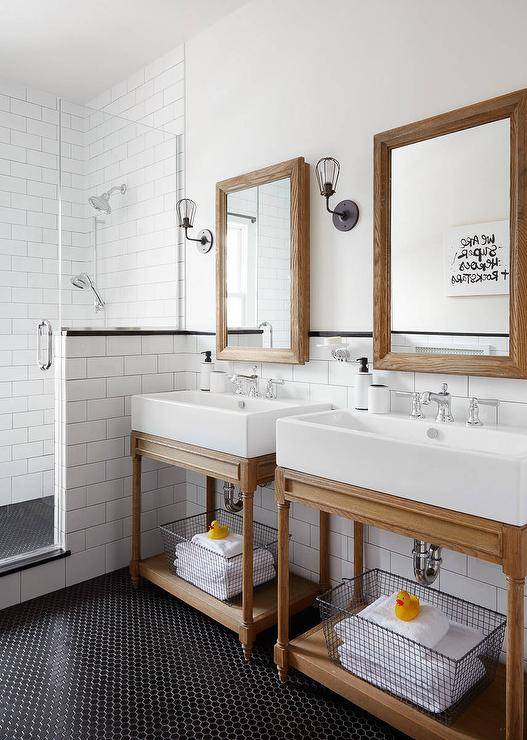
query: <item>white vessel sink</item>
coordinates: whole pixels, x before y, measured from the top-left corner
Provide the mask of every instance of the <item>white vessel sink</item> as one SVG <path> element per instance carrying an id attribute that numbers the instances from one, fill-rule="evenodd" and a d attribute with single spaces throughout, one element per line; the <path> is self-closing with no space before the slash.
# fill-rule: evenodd
<path id="1" fill-rule="evenodd" d="M 396 415 L 374 415 L 362 412 L 330 411 L 299 416 L 277 421 L 277 462 L 279 466 L 437 506 L 515 525 L 527 524 L 527 433 L 521 428 L 482 427 L 468 428 L 462 423 L 443 424 Z"/>
<path id="2" fill-rule="evenodd" d="M 243 457 L 255 457 L 275 452 L 275 424 L 278 417 L 330 409 L 331 405 L 327 403 L 312 403 L 305 401 L 271 400 L 228 394 L 218 394 L 201 391 L 175 391 L 162 393 L 137 395 L 132 397 L 132 430 L 143 432 Z"/>

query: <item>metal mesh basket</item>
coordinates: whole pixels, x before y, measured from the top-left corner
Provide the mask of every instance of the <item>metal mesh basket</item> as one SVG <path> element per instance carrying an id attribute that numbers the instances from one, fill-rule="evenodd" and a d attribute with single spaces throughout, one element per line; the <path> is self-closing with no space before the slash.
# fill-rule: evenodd
<path id="1" fill-rule="evenodd" d="M 352 673 L 446 724 L 452 722 L 478 693 L 493 680 L 505 632 L 506 619 L 504 615 L 378 569 L 374 569 L 343 583 L 317 598 L 330 659 Z M 442 611 L 450 621 L 479 632 L 482 639 L 472 633 L 472 648 L 455 659 L 424 646 L 360 616 L 360 611 L 382 596 L 389 596 L 402 589 L 418 596 L 421 601 L 433 605 Z"/>
<path id="2" fill-rule="evenodd" d="M 214 552 L 192 541 L 194 535 L 207 532 L 211 520 L 218 520 L 221 525 L 228 525 L 230 533 L 243 534 L 243 521 L 242 517 L 220 509 L 214 511 L 188 517 L 159 527 L 162 534 L 165 552 L 169 566 L 173 573 L 224 602 L 237 599 L 242 591 L 242 576 L 243 570 L 241 554 L 229 557 Z M 269 526 L 253 522 L 253 578 L 255 587 L 274 579 L 276 575 L 277 547 L 277 530 Z"/>

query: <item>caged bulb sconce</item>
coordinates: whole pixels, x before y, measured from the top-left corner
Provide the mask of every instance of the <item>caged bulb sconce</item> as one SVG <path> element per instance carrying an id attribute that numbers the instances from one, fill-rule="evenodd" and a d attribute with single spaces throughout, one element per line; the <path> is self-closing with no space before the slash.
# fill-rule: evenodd
<path id="1" fill-rule="evenodd" d="M 316 176 L 320 193 L 326 200 L 326 208 L 329 213 L 333 214 L 333 224 L 340 231 L 348 231 L 354 228 L 357 223 L 359 216 L 359 209 L 357 203 L 351 200 L 341 200 L 333 211 L 329 206 L 329 198 L 336 192 L 340 171 L 340 165 L 338 161 L 331 157 L 326 157 L 319 160 L 316 165 Z"/>
<path id="2" fill-rule="evenodd" d="M 193 227 L 196 210 L 196 203 L 192 200 L 188 198 L 182 198 L 176 204 L 176 211 L 178 218 L 178 224 L 180 228 L 184 229 L 185 233 L 185 238 L 190 241 L 198 242 L 197 250 L 204 254 L 208 253 L 211 249 L 213 245 L 213 236 L 211 231 L 207 229 L 199 231 L 197 238 L 188 237 L 188 229 Z"/>

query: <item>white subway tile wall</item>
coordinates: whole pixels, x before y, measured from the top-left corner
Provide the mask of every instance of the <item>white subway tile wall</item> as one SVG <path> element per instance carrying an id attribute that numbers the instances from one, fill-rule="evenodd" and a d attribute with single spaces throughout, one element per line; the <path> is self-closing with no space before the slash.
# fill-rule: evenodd
<path id="1" fill-rule="evenodd" d="M 95 269 L 99 290 L 107 304 L 103 317 L 91 317 L 89 325 L 94 325 L 94 318 L 106 326 L 158 326 L 181 327 L 184 307 L 184 245 L 175 220 L 175 202 L 183 196 L 184 70 L 184 47 L 180 46 L 91 101 L 86 111 L 84 204 L 88 197 L 106 191 L 112 185 L 127 184 L 127 194 L 112 196 L 112 215 L 93 218 L 95 213 L 89 205 L 84 206 L 92 252 L 96 241 Z"/>

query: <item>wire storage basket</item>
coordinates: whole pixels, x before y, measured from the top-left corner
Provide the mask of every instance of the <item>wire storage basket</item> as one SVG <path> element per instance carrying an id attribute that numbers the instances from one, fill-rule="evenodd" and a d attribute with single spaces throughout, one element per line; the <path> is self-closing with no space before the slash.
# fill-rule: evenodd
<path id="1" fill-rule="evenodd" d="M 160 526 L 165 553 L 170 568 L 173 573 L 222 601 L 235 600 L 242 592 L 243 558 L 241 551 L 241 537 L 243 533 L 243 517 L 224 510 L 218 509 L 213 511 L 192 516 Z M 253 579 L 255 587 L 274 579 L 276 575 L 277 547 L 277 529 L 253 521 Z M 208 531 L 211 520 L 217 520 L 221 526 L 227 526 L 230 534 L 236 535 L 239 543 L 235 554 L 225 555 L 208 548 L 224 540 L 208 540 L 202 536 Z M 192 541 L 196 535 L 201 535 L 200 542 Z"/>
<path id="2" fill-rule="evenodd" d="M 501 614 L 379 569 L 374 569 L 341 584 L 317 598 L 329 656 L 332 661 L 362 679 L 384 690 L 445 724 L 451 723 L 466 707 L 474 697 L 494 679 L 505 632 L 506 618 Z M 396 595 L 401 590 L 417 595 L 422 603 L 430 604 L 443 612 L 451 623 L 446 636 L 438 645 L 442 652 L 425 646 L 361 616 L 361 611 L 382 597 Z"/>

